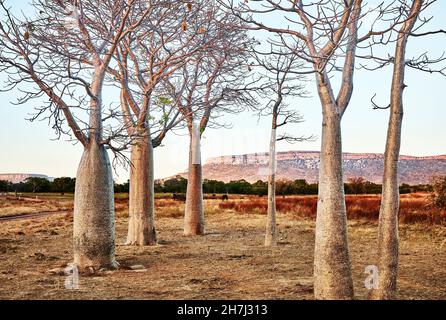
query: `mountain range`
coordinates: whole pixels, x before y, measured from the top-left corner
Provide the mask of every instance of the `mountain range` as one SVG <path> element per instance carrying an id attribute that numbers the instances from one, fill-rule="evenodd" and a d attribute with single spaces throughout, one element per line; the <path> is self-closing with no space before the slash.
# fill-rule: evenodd
<path id="1" fill-rule="evenodd" d="M 208 159 L 203 166 L 203 174 L 205 179 L 219 180 L 226 182 L 243 179 L 251 183 L 260 180 L 267 181 L 268 171 L 268 153 L 256 153 L 252 154 L 223 156 Z M 289 180 L 304 179 L 311 183 L 317 182 L 318 177 L 319 159 L 320 153 L 316 151 L 288 151 L 277 153 L 277 179 L 284 179 Z M 401 155 L 399 159 L 399 182 L 413 185 L 428 183 L 433 176 L 440 175 L 446 175 L 446 155 L 420 157 Z M 369 181 L 376 183 L 382 183 L 384 159 L 383 154 L 373 153 L 343 153 L 343 165 L 345 181 L 353 177 L 362 177 Z M 187 172 L 178 174 L 187 178 Z"/>
<path id="2" fill-rule="evenodd" d="M 55 179 L 46 175 L 40 174 L 19 173 L 0 173 L 0 180 L 7 181 L 9 181 L 13 183 L 20 183 L 26 181 L 26 179 L 31 178 L 43 178 L 49 180 L 47 181 L 52 181 Z"/>

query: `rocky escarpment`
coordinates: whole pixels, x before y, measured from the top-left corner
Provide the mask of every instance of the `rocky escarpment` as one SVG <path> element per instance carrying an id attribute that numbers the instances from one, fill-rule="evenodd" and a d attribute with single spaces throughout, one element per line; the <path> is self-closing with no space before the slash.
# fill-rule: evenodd
<path id="1" fill-rule="evenodd" d="M 268 172 L 268 153 L 254 153 L 256 154 L 237 155 L 217 157 L 208 159 L 203 167 L 205 179 L 213 179 L 227 182 L 233 180 L 245 179 L 250 182 L 254 182 L 258 180 L 266 180 Z M 278 179 L 286 179 L 291 180 L 300 179 L 304 179 L 310 182 L 316 182 L 318 178 L 319 158 L 319 152 L 307 151 L 289 151 L 277 153 L 277 175 Z M 399 175 L 400 183 L 417 184 L 421 184 L 428 183 L 432 176 L 439 175 L 446 175 L 446 155 L 425 157 L 406 156 L 402 155 L 400 158 L 399 169 Z M 343 153 L 343 164 L 345 180 L 352 177 L 362 177 L 369 181 L 377 183 L 381 183 L 382 179 L 384 159 L 383 154 L 369 153 Z M 187 176 L 183 172 L 181 176 Z"/>
<path id="2" fill-rule="evenodd" d="M 53 182 L 54 178 L 49 177 L 45 175 L 39 174 L 16 173 L 7 173 L 5 174 L 0 174 L 0 180 L 7 181 L 9 181 L 13 183 L 18 183 L 26 181 L 26 179 L 33 177 L 34 178 L 43 178 Z"/>

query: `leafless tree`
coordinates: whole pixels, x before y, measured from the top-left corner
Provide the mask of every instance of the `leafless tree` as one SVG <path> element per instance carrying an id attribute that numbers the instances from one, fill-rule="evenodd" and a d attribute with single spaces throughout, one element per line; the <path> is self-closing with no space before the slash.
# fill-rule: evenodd
<path id="1" fill-rule="evenodd" d="M 132 0 L 105 1 L 85 0 L 62 1 L 52 0 L 35 0 L 32 4 L 36 12 L 35 16 L 19 18 L 15 17 L 4 1 L 0 1 L 3 17 L 0 27 L 0 61 L 1 71 L 8 74 L 8 85 L 6 90 L 11 90 L 17 87 L 24 94 L 18 103 L 24 104 L 32 100 L 46 103 L 37 109 L 37 113 L 32 119 L 43 118 L 48 119 L 58 135 L 69 133 L 84 146 L 84 150 L 77 173 L 74 207 L 74 261 L 81 269 L 106 267 L 114 268 L 118 265 L 115 259 L 114 196 L 111 166 L 107 152 L 107 148 L 119 153 L 121 148 L 111 143 L 125 138 L 120 133 L 119 124 L 116 130 L 104 123 L 117 117 L 113 110 L 108 114 L 104 111 L 103 92 L 108 67 L 121 40 L 140 26 L 152 8 L 140 1 Z"/>
<path id="2" fill-rule="evenodd" d="M 403 16 L 398 10 L 394 11 L 397 1 L 384 2 L 365 10 L 363 0 L 320 0 L 308 2 L 289 0 L 257 0 L 247 1 L 219 0 L 222 4 L 231 9 L 233 13 L 250 26 L 251 30 L 265 31 L 275 36 L 269 41 L 278 46 L 282 46 L 310 65 L 315 76 L 317 90 L 321 104 L 323 119 L 322 123 L 321 148 L 319 171 L 319 189 L 316 228 L 314 264 L 314 291 L 316 299 L 352 299 L 354 294 L 348 245 L 346 208 L 343 181 L 341 129 L 341 120 L 350 102 L 353 92 L 353 81 L 358 48 L 363 49 L 385 41 L 398 24 L 402 23 L 401 19 L 387 19 L 387 15 Z M 340 78 L 339 90 L 335 94 L 333 82 Z M 366 21 L 371 16 L 373 20 L 371 24 Z M 332 77 L 337 73 L 341 73 L 340 77 Z M 359 35 L 360 28 L 364 35 Z"/>
<path id="3" fill-rule="evenodd" d="M 301 72 L 305 67 L 303 62 L 299 60 L 296 56 L 280 49 L 274 52 L 274 46 L 271 46 L 271 50 L 263 52 L 253 51 L 253 55 L 256 62 L 253 67 L 261 67 L 260 74 L 263 83 L 258 92 L 262 99 L 267 101 L 265 106 L 258 108 L 259 116 L 271 116 L 271 130 L 269 150 L 268 198 L 268 204 L 266 230 L 265 237 L 265 246 L 276 246 L 277 242 L 276 219 L 276 141 L 286 141 L 290 143 L 299 142 L 312 139 L 312 137 L 294 136 L 284 133 L 277 137 L 277 130 L 282 127 L 288 124 L 294 124 L 303 122 L 303 118 L 296 109 L 290 109 L 284 100 L 291 97 L 302 98 L 308 95 L 304 89 L 304 78 Z"/>
<path id="4" fill-rule="evenodd" d="M 163 82 L 168 80 L 177 70 L 184 67 L 193 56 L 201 54 L 208 49 L 219 36 L 220 30 L 216 29 L 213 20 L 216 18 L 211 10 L 213 1 L 208 0 L 194 3 L 187 1 L 164 1 L 158 2 L 156 9 L 142 28 L 137 32 L 130 33 L 121 43 L 116 54 L 116 59 L 118 63 L 118 70 L 110 73 L 118 77 L 121 90 L 121 105 L 125 124 L 132 141 L 130 179 L 129 224 L 127 240 L 127 244 L 134 245 L 155 245 L 157 241 L 156 234 L 154 212 L 154 182 L 153 149 L 159 146 L 165 137 L 168 131 L 180 125 L 185 118 L 193 116 L 188 112 L 180 112 L 167 97 L 162 94 L 166 91 L 159 87 Z"/>
<path id="5" fill-rule="evenodd" d="M 384 109 L 390 108 L 390 113 L 384 159 L 384 168 L 383 183 L 378 232 L 379 282 L 378 288 L 372 292 L 372 298 L 377 299 L 394 299 L 397 286 L 398 260 L 399 254 L 398 225 L 399 201 L 398 163 L 401 141 L 401 133 L 403 118 L 403 93 L 406 87 L 405 80 L 405 66 L 431 73 L 436 72 L 443 74 L 446 68 L 432 69 L 432 65 L 442 62 L 442 57 L 433 60 L 428 58 L 427 54 L 411 59 L 406 59 L 406 49 L 408 40 L 412 36 L 416 36 L 445 33 L 443 30 L 420 33 L 416 32 L 431 20 L 423 18 L 419 15 L 437 1 L 423 0 L 414 0 L 412 1 L 398 1 L 397 9 L 404 15 L 397 17 L 401 23 L 395 37 L 388 38 L 386 44 L 395 43 L 395 49 L 394 56 L 382 58 L 376 55 L 371 51 L 368 58 L 372 57 L 376 64 L 372 67 L 364 65 L 365 69 L 377 69 L 393 64 L 393 72 L 389 106 Z M 371 99 L 375 109 L 383 109 L 377 104 Z"/>
<path id="6" fill-rule="evenodd" d="M 353 77 L 358 34 L 358 22 L 361 17 L 361 0 L 334 1 L 314 1 L 306 5 L 301 1 L 281 1 L 267 0 L 244 2 L 236 6 L 232 0 L 227 4 L 239 18 L 249 24 L 253 30 L 265 30 L 276 36 L 272 41 L 277 45 L 286 48 L 299 58 L 309 63 L 316 77 L 317 89 L 321 103 L 323 116 L 321 150 L 319 176 L 319 196 L 316 225 L 315 255 L 314 262 L 315 297 L 319 299 L 351 299 L 353 295 L 353 287 L 347 237 L 345 199 L 343 185 L 341 134 L 341 119 L 349 103 L 353 90 Z M 343 58 L 342 82 L 337 97 L 333 90 L 330 73 L 337 70 L 336 59 Z M 267 25 L 267 16 L 272 13 L 283 15 L 287 27 L 276 27 L 278 23 Z"/>
<path id="7" fill-rule="evenodd" d="M 246 89 L 249 85 L 249 77 L 248 52 L 254 40 L 248 36 L 238 20 L 230 12 L 219 7 L 214 0 L 214 4 L 208 8 L 209 14 L 213 16 L 213 22 L 216 32 L 212 46 L 207 50 L 193 56 L 183 68 L 175 73 L 174 77 L 166 82 L 166 88 L 173 100 L 175 105 L 184 117 L 190 136 L 188 181 L 187 191 L 184 228 L 184 235 L 197 235 L 204 234 L 204 219 L 200 141 L 203 133 L 208 126 L 221 127 L 216 120 L 223 114 L 240 112 L 244 106 L 254 103 L 253 95 Z"/>

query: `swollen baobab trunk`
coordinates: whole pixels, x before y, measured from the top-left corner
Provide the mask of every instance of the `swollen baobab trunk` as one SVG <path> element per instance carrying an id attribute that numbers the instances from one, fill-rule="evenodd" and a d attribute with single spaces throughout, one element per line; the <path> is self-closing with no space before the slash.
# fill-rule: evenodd
<path id="1" fill-rule="evenodd" d="M 372 292 L 373 299 L 393 299 L 396 293 L 399 250 L 398 225 L 399 201 L 398 164 L 401 141 L 401 133 L 403 117 L 403 93 L 405 86 L 404 82 L 405 72 L 405 53 L 408 38 L 418 17 L 423 1 L 421 0 L 414 0 L 409 15 L 409 19 L 405 21 L 399 32 L 396 45 L 391 94 L 390 112 L 384 161 L 384 170 L 381 207 L 380 208 L 378 232 L 378 249 L 379 261 L 378 270 L 379 274 L 378 283 L 378 288 Z"/>
<path id="2" fill-rule="evenodd" d="M 276 223 L 276 195 L 275 197 L 276 189 L 276 142 L 277 138 L 275 125 L 273 123 L 273 127 L 271 133 L 269 153 L 269 166 L 268 189 L 268 206 L 267 219 L 265 239 L 265 246 L 274 246 L 277 244 Z"/>
<path id="3" fill-rule="evenodd" d="M 49 101 L 42 101 L 34 120 L 50 111 L 53 128 L 60 134 L 65 133 L 65 124 L 69 127 L 72 135 L 83 145 L 84 150 L 77 172 L 74 206 L 73 244 L 74 262 L 80 269 L 114 268 L 118 265 L 115 260 L 114 197 L 112 171 L 106 147 L 113 149 L 111 143 L 120 133 L 120 129 L 115 130 L 110 126 L 110 136 L 103 138 L 103 121 L 115 118 L 115 112 L 111 110 L 110 115 L 103 118 L 102 107 L 102 91 L 106 72 L 109 68 L 114 53 L 122 40 L 144 22 L 151 9 L 141 11 L 137 1 L 118 1 L 112 7 L 102 1 L 72 1 L 71 7 L 64 1 L 36 1 L 32 4 L 39 14 L 32 22 L 27 23 L 27 18 L 17 20 L 1 0 L 0 5 L 4 17 L 0 30 L 0 69 L 15 75 L 11 88 L 23 83 L 35 82 L 33 87 L 28 85 L 20 102 L 26 102 L 32 99 L 46 97 Z M 98 25 L 106 24 L 112 26 L 102 33 Z M 51 24 L 47 21 L 46 17 L 51 17 Z M 88 125 L 85 121 L 85 116 L 89 118 Z M 40 46 L 44 42 L 48 46 Z M 98 48 L 98 40 L 101 44 Z M 85 8 L 96 8 L 91 10 Z"/>
<path id="4" fill-rule="evenodd" d="M 192 127 L 189 152 L 189 162 L 188 179 L 185 210 L 184 231 L 184 235 L 188 236 L 195 235 L 204 235 L 204 217 L 203 200 L 202 177 L 201 152 L 200 143 L 200 131 L 198 126 L 194 124 Z"/>
<path id="5" fill-rule="evenodd" d="M 116 268 L 117 264 L 115 260 L 114 192 L 113 185 L 112 171 L 108 156 L 104 146 L 92 141 L 85 149 L 79 165 L 76 180 L 74 207 L 74 262 L 81 270 L 91 266 L 95 269 L 102 268 Z"/>
<path id="6" fill-rule="evenodd" d="M 74 249 L 74 262 L 81 270 L 89 267 L 96 268 L 116 268 L 118 264 L 115 259 L 115 233 L 114 186 L 111 166 L 107 152 L 102 142 L 102 90 L 105 73 L 104 69 L 100 66 L 96 68 L 91 88 L 91 92 L 94 96 L 91 101 L 90 106 L 89 136 L 88 141 L 84 146 L 84 152 L 80 162 L 76 178 L 74 206 L 74 223 L 73 227 Z"/>
<path id="7" fill-rule="evenodd" d="M 153 148 L 150 133 L 148 130 L 143 129 L 139 132 L 143 132 L 132 147 L 131 156 L 130 188 L 129 193 L 129 220 L 127 240 L 126 245 L 157 245 L 154 212 L 154 181 L 153 158 Z"/>
<path id="8" fill-rule="evenodd" d="M 341 124 L 342 114 L 335 102 L 331 88 L 327 85 L 323 85 L 323 81 L 319 80 L 319 93 L 323 108 L 323 116 L 319 176 L 319 186 L 316 224 L 314 270 L 314 291 L 316 299 L 353 299 L 353 285 L 348 245 L 346 209 L 343 180 L 342 157 Z"/>

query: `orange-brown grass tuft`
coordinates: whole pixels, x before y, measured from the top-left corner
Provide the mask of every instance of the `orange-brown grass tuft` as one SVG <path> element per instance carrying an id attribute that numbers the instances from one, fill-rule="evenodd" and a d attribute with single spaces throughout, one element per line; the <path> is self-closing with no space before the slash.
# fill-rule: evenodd
<path id="1" fill-rule="evenodd" d="M 427 194 L 416 193 L 418 194 L 406 194 L 401 196 L 399 219 L 402 223 L 442 224 L 446 225 L 446 211 L 439 210 L 430 206 Z M 361 219 L 371 221 L 377 221 L 379 216 L 381 197 L 380 195 L 347 195 L 346 200 L 347 215 L 349 219 Z M 317 196 L 294 196 L 282 197 L 278 196 L 276 199 L 276 205 L 278 213 L 290 213 L 298 217 L 314 219 L 316 217 L 317 203 Z M 260 214 L 266 214 L 267 210 L 267 198 L 257 198 L 251 197 L 244 201 L 233 201 L 223 202 L 219 204 L 219 208 L 225 210 L 231 210 L 243 214 L 253 213 Z"/>

